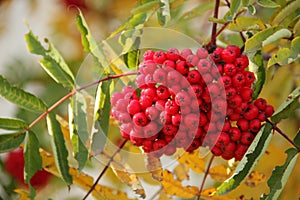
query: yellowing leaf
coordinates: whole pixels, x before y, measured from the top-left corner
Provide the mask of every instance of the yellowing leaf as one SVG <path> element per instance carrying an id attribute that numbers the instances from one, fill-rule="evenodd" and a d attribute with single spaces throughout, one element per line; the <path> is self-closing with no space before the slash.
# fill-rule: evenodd
<path id="1" fill-rule="evenodd" d="M 159 195 L 159 196 L 158 200 L 171 200 L 171 199 L 168 195 L 164 190 L 160 190 Z"/>
<path id="2" fill-rule="evenodd" d="M 265 25 L 264 25 L 263 21 L 258 18 L 250 17 L 242 16 L 244 17 L 240 17 L 235 20 L 228 25 L 228 29 L 234 31 L 242 31 L 257 30 L 261 30 L 265 29 Z"/>
<path id="3" fill-rule="evenodd" d="M 182 186 L 181 182 L 174 179 L 173 175 L 170 171 L 166 170 L 164 170 L 163 172 L 163 176 L 164 178 L 162 182 L 161 180 L 161 183 L 165 192 L 171 195 L 174 195 L 183 198 L 192 198 L 197 195 L 198 191 L 198 188 L 194 186 Z"/>
<path id="4" fill-rule="evenodd" d="M 217 181 L 222 182 L 226 180 L 228 178 L 229 178 L 232 173 L 231 174 L 231 170 L 223 165 L 218 165 L 214 167 L 212 167 L 209 171 L 209 175 L 210 173 L 211 178 Z"/>
<path id="5" fill-rule="evenodd" d="M 30 200 L 28 192 L 25 191 L 21 189 L 15 189 L 14 192 L 20 195 L 18 199 L 19 200 Z"/>
<path id="6" fill-rule="evenodd" d="M 257 171 L 254 171 L 246 178 L 245 183 L 246 185 L 250 187 L 255 187 L 266 180 L 266 176 L 264 174 Z"/>
<path id="7" fill-rule="evenodd" d="M 189 169 L 186 165 L 180 164 L 176 166 L 174 170 L 174 172 L 177 178 L 177 180 L 181 181 L 185 180 L 189 180 L 189 176 L 188 171 L 189 173 Z"/>
<path id="8" fill-rule="evenodd" d="M 178 162 L 187 166 L 195 172 L 200 174 L 205 172 L 205 159 L 203 158 L 199 158 L 199 152 L 198 150 L 191 153 L 186 152 L 181 155 L 178 159 Z"/>
<path id="9" fill-rule="evenodd" d="M 128 200 L 127 194 L 125 192 L 117 191 L 108 187 L 104 186 L 98 184 L 92 192 L 92 196 L 96 199 L 115 200 L 115 199 L 122 200 Z M 74 168 L 70 167 L 70 171 L 69 172 L 73 179 L 73 184 L 75 184 L 84 189 L 87 191 L 91 188 L 94 182 L 94 179 L 90 176 L 81 172 Z M 60 177 L 60 175 L 57 168 L 55 164 L 54 157 L 50 154 L 44 151 L 40 151 L 41 155 L 43 159 L 43 168 L 47 171 L 58 177 Z"/>
<path id="10" fill-rule="evenodd" d="M 227 195 L 218 196 L 214 193 L 216 193 L 216 188 L 208 188 L 204 190 L 203 190 L 201 194 L 202 199 L 204 196 L 205 200 L 233 200 L 236 198 L 232 198 Z"/>
<path id="11" fill-rule="evenodd" d="M 162 181 L 163 179 L 163 174 L 162 165 L 160 159 L 156 157 L 151 154 L 147 154 L 146 157 L 147 160 L 146 161 L 147 164 L 146 165 L 147 168 L 152 175 L 153 179 L 157 180 L 158 181 Z"/>

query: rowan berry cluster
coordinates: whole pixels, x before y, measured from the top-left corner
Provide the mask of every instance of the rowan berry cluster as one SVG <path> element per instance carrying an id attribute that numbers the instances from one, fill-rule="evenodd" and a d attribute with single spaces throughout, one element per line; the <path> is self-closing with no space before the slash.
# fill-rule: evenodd
<path id="1" fill-rule="evenodd" d="M 241 55 L 239 47 L 229 45 L 226 49 L 218 48 L 210 54 L 203 48 L 199 48 L 194 55 L 191 49 L 185 49 L 180 52 L 175 48 L 171 48 L 167 52 L 147 50 L 144 54 L 144 59 L 138 67 L 139 74 L 136 79 L 137 89 L 126 85 L 121 92 L 114 93 L 111 99 L 112 109 L 111 114 L 120 124 L 122 137 L 131 141 L 134 145 L 141 146 L 146 153 L 153 153 L 157 156 L 174 154 L 177 148 L 183 148 L 190 153 L 201 146 L 209 146 L 213 154 L 228 159 L 234 158 L 241 159 L 265 120 L 273 114 L 273 107 L 267 104 L 261 97 L 253 102 L 251 86 L 255 79 L 254 73 L 245 70 L 249 63 L 247 56 Z"/>

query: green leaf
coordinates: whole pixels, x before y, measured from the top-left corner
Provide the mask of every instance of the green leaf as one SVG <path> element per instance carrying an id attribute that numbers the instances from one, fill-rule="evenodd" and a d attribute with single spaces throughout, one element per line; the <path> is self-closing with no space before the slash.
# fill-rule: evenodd
<path id="1" fill-rule="evenodd" d="M 160 25 L 165 26 L 171 19 L 170 9 L 170 5 L 169 0 L 160 0 L 160 9 L 157 11 L 158 21 L 160 24 Z"/>
<path id="2" fill-rule="evenodd" d="M 251 5 L 248 5 L 247 8 L 251 15 L 254 15 L 256 13 L 256 9 L 255 6 Z"/>
<path id="3" fill-rule="evenodd" d="M 257 66 L 256 78 L 255 87 L 252 97 L 253 100 L 258 98 L 256 97 L 260 96 L 259 95 L 262 89 L 266 79 L 266 71 L 264 65 L 263 59 L 261 51 L 258 51 L 255 55 L 253 59 L 253 64 Z M 250 62 L 252 62 L 251 60 Z"/>
<path id="4" fill-rule="evenodd" d="M 0 129 L 11 130 L 21 130 L 19 129 L 23 130 L 27 128 L 28 126 L 29 125 L 25 122 L 19 119 L 5 118 L 0 118 Z"/>
<path id="5" fill-rule="evenodd" d="M 258 0 L 257 3 L 259 5 L 266 8 L 276 8 L 281 6 L 274 1 L 270 0 Z"/>
<path id="6" fill-rule="evenodd" d="M 32 31 L 29 31 L 29 33 L 25 34 L 25 40 L 27 44 L 27 46 L 30 52 L 38 55 L 42 55 L 43 57 L 40 61 L 40 63 L 44 70 L 58 83 L 69 89 L 73 89 L 74 87 L 74 77 L 71 71 L 66 63 L 63 58 L 53 44 L 47 40 L 44 41 L 49 44 L 48 45 L 48 49 L 45 49 L 42 45 L 38 38 L 34 35 Z"/>
<path id="7" fill-rule="evenodd" d="M 254 52 L 269 44 L 273 42 L 278 42 L 278 39 L 285 37 L 289 37 L 291 33 L 289 30 L 276 26 L 277 27 L 271 27 L 261 31 L 252 36 L 251 38 L 246 41 L 245 46 L 245 51 Z"/>
<path id="8" fill-rule="evenodd" d="M 51 143 L 54 156 L 57 168 L 63 179 L 66 183 L 70 185 L 72 182 L 72 177 L 69 173 L 68 156 L 68 152 L 65 145 L 65 140 L 63 136 L 62 129 L 61 131 L 60 125 L 56 119 L 54 114 L 50 112 L 47 116 L 47 125 L 48 131 L 51 136 Z"/>
<path id="9" fill-rule="evenodd" d="M 286 150 L 287 158 L 283 166 L 276 166 L 272 173 L 272 174 L 267 183 L 270 189 L 270 191 L 268 195 L 264 194 L 262 198 L 260 199 L 278 199 L 293 169 L 297 160 L 299 153 L 296 149 L 292 148 Z"/>
<path id="10" fill-rule="evenodd" d="M 139 13 L 143 13 L 147 12 L 151 10 L 154 10 L 152 9 L 159 5 L 159 0 L 154 0 L 156 1 L 152 1 L 145 3 L 141 4 L 131 10 L 131 13 L 134 15 Z"/>
<path id="11" fill-rule="evenodd" d="M 272 127 L 269 123 L 266 123 L 261 129 L 250 146 L 243 158 L 239 163 L 235 170 L 235 171 L 232 176 L 221 184 L 217 189 L 216 194 L 221 195 L 227 193 L 231 191 L 241 184 L 243 180 L 245 180 L 251 172 L 261 157 L 265 152 L 272 137 L 272 134 L 270 134 Z"/>
<path id="12" fill-rule="evenodd" d="M 25 136 L 25 132 L 17 132 L 19 133 L 5 134 L 0 134 L 0 153 L 7 152 L 12 150 L 20 146 L 21 144 L 24 140 Z"/>
<path id="13" fill-rule="evenodd" d="M 35 191 L 33 187 L 31 186 L 30 181 L 30 180 L 34 175 L 37 171 L 42 169 L 42 159 L 39 152 L 39 143 L 38 139 L 34 133 L 30 131 L 26 134 L 25 142 L 24 153 L 25 166 L 24 171 L 25 181 L 30 187 L 30 198 L 33 199 L 34 199 L 35 195 Z"/>
<path id="14" fill-rule="evenodd" d="M 299 129 L 293 141 L 294 141 L 297 146 L 300 146 L 300 129 Z"/>
<path id="15" fill-rule="evenodd" d="M 205 1 L 198 6 L 191 10 L 185 13 L 178 19 L 178 23 L 181 23 L 185 21 L 189 21 L 194 18 L 202 15 L 206 12 L 214 8 L 214 2 L 212 1 Z"/>
<path id="16" fill-rule="evenodd" d="M 72 121 L 73 130 L 72 131 L 73 135 L 72 140 L 73 146 L 74 148 L 75 158 L 77 161 L 79 166 L 78 167 L 79 170 L 82 170 L 86 163 L 88 159 L 88 151 L 86 146 L 85 145 L 88 139 L 90 134 L 88 129 L 87 114 L 87 104 L 84 95 L 80 93 L 77 93 L 72 99 L 72 112 L 70 116 L 73 120 Z"/>
<path id="17" fill-rule="evenodd" d="M 132 51 L 131 51 L 124 55 L 124 61 L 128 67 L 129 69 L 136 70 L 139 62 L 140 50 L 134 50 Z"/>
<path id="18" fill-rule="evenodd" d="M 41 100 L 35 96 L 21 89 L 11 85 L 1 74 L 0 77 L 0 96 L 17 105 L 20 107 L 33 112 L 38 113 L 43 112 L 47 110 L 47 107 L 42 100 Z"/>
<path id="19" fill-rule="evenodd" d="M 103 146 L 105 142 L 106 137 L 108 133 L 109 128 L 110 110 L 111 106 L 110 101 L 110 86 L 112 82 L 110 81 L 105 81 L 107 82 L 102 82 L 98 87 L 96 96 L 95 107 L 94 116 L 95 114 L 94 120 L 95 118 L 94 126 L 94 130 L 97 130 L 93 133 L 92 144 L 92 150 L 95 151 L 99 151 Z"/>
<path id="20" fill-rule="evenodd" d="M 294 13 L 299 7 L 300 9 L 300 0 L 293 0 L 295 1 L 291 1 L 276 14 L 273 19 L 272 22 L 273 25 L 278 25 L 287 17 L 292 13 Z"/>
<path id="21" fill-rule="evenodd" d="M 299 86 L 290 94 L 289 95 L 285 101 L 280 105 L 271 118 L 271 120 L 275 123 L 277 123 L 283 119 L 287 118 L 289 117 L 291 112 L 292 112 L 298 108 L 300 108 L 300 104 L 299 100 L 300 94 L 300 86 Z"/>
<path id="22" fill-rule="evenodd" d="M 240 11 L 242 7 L 241 0 L 233 0 L 231 1 L 230 10 L 230 15 L 226 18 L 229 20 L 233 20 L 236 16 L 236 14 Z"/>
<path id="23" fill-rule="evenodd" d="M 296 33 L 296 35 L 299 35 L 300 31 L 300 18 L 295 24 L 293 30 L 294 33 Z"/>
<path id="24" fill-rule="evenodd" d="M 244 31 L 257 30 L 261 30 L 265 28 L 264 22 L 261 19 L 252 17 L 242 16 L 240 17 L 239 17 L 235 20 L 231 22 L 228 26 L 228 29 L 232 31 L 236 31 L 239 32 Z"/>
<path id="25" fill-rule="evenodd" d="M 293 39 L 291 43 L 291 47 L 289 48 L 280 48 L 277 53 L 273 54 L 271 58 L 269 59 L 268 63 L 268 67 L 278 64 L 282 66 L 285 65 L 289 64 L 300 58 L 300 37 L 297 37 Z"/>
<path id="26" fill-rule="evenodd" d="M 83 12 L 79 12 L 78 16 L 77 14 L 77 19 L 76 21 L 77 27 L 81 34 L 82 44 L 84 48 L 85 51 L 91 53 L 97 60 L 101 65 L 100 70 L 101 68 L 100 74 L 104 72 L 104 70 L 108 72 L 110 71 L 109 67 L 109 63 L 108 63 L 103 51 L 102 50 L 97 43 L 95 39 L 92 35 L 90 31 L 87 23 L 82 13 Z"/>

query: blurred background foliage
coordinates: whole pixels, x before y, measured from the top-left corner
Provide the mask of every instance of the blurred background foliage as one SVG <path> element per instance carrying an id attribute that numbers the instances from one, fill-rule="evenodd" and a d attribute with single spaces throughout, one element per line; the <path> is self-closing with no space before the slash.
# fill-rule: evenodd
<path id="1" fill-rule="evenodd" d="M 78 11 L 74 5 L 81 9 L 95 38 L 100 41 L 108 36 L 120 26 L 130 15 L 137 2 L 132 0 L 55 0 L 51 1 L 43 0 L 0 0 L 0 73 L 4 74 L 9 81 L 35 94 L 45 101 L 49 106 L 67 93 L 66 89 L 55 83 L 40 67 L 35 56 L 28 53 L 24 39 L 24 35 L 28 30 L 27 25 L 41 38 L 48 37 L 62 54 L 75 75 L 86 55 L 83 51 L 79 32 L 76 26 L 76 15 Z M 211 22 L 207 19 L 213 15 L 211 11 L 213 6 L 204 0 L 178 0 L 173 4 L 172 15 L 174 20 L 169 23 L 168 28 L 180 31 L 197 40 L 201 45 L 209 42 Z M 291 65 L 269 67 L 267 74 L 267 80 L 260 96 L 265 98 L 276 108 L 281 104 L 295 87 L 300 86 L 300 65 L 297 61 Z M 271 174 L 274 166 L 283 164 L 286 157 L 284 150 L 291 146 L 280 136 L 276 133 L 267 151 L 254 170 L 262 173 L 268 178 Z M 77 199 L 82 197 L 85 192 L 73 188 L 69 194 L 63 182 L 59 179 L 54 178 L 48 186 L 38 193 L 37 199 L 42 199 L 46 196 L 56 200 L 65 194 L 66 199 Z M 282 194 L 281 199 L 298 199 L 300 195 L 300 160 L 298 160 Z M 245 199 L 258 199 L 260 195 L 268 190 L 266 180 L 255 187 L 243 185 L 229 195 L 237 198 L 244 194 Z M 17 108 L 0 98 L 0 110 L 1 116 L 14 116 L 27 121 L 33 121 L 37 116 Z M 291 139 L 300 127 L 300 114 L 299 110 L 278 125 Z M 184 12 L 191 10 L 201 3 L 206 3 L 210 11 L 202 13 L 195 18 L 177 23 L 178 17 Z M 0 179 L 0 194 L 12 192 L 14 185 L 12 181 L 3 171 L 1 166 Z M 124 187 L 110 170 L 101 183 L 120 189 Z M 236 38 L 236 33 L 227 31 L 218 38 L 223 42 L 240 45 L 242 41 Z M 263 9 L 257 8 L 256 16 L 266 21 L 273 9 Z M 89 164 L 88 172 L 95 177 L 100 172 L 97 162 Z M 148 185 L 147 192 L 155 192 L 150 188 L 157 183 L 151 180 L 150 175 L 141 175 Z M 44 148 L 49 149 L 47 134 L 38 134 Z M 46 131 L 45 124 L 40 123 L 32 129 L 37 133 Z M 67 117 L 66 105 L 62 105 L 57 110 L 60 115 Z M 155 16 L 147 22 L 146 26 L 159 26 Z M 222 14 L 226 12 L 221 9 Z M 119 136 L 114 138 L 118 140 Z M 225 162 L 219 160 L 216 162 Z"/>

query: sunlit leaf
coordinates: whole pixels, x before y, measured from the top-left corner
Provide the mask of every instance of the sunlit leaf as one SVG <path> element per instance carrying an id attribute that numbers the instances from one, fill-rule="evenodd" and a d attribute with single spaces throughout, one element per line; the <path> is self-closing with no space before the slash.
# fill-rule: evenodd
<path id="1" fill-rule="evenodd" d="M 245 184 L 249 187 L 255 187 L 264 182 L 265 182 L 266 178 L 265 174 L 261 173 L 257 171 L 252 171 L 254 172 L 251 172 L 249 176 L 245 179 Z"/>
<path id="2" fill-rule="evenodd" d="M 186 21 L 188 21 L 196 17 L 203 15 L 205 12 L 210 10 L 214 8 L 214 2 L 210 1 L 206 1 L 200 4 L 196 7 L 191 10 L 190 10 L 183 14 L 182 15 L 178 20 L 179 23 Z"/>
<path id="3" fill-rule="evenodd" d="M 209 174 L 211 178 L 219 182 L 222 182 L 229 178 L 229 177 L 232 173 L 232 172 L 229 168 L 224 166 L 225 165 L 218 165 L 213 167 L 209 170 Z"/>
<path id="4" fill-rule="evenodd" d="M 14 192 L 20 195 L 17 200 L 30 200 L 29 193 L 26 191 L 22 189 L 18 189 L 20 188 L 16 189 L 15 188 Z"/>
<path id="5" fill-rule="evenodd" d="M 92 196 L 96 199 L 114 200 L 118 199 L 119 200 L 129 200 L 131 199 L 127 197 L 126 193 L 119 191 L 115 191 L 114 189 L 104 186 L 97 184 L 95 188 L 92 192 Z M 70 175 L 72 176 L 73 182 L 73 183 L 77 185 L 81 188 L 87 191 L 91 188 L 94 182 L 94 181 L 93 177 L 81 172 L 76 169 L 72 167 L 70 167 Z M 54 158 L 52 155 L 44 151 L 41 151 L 41 155 L 43 159 L 43 167 L 45 170 L 58 177 L 62 177 L 61 176 L 56 166 Z"/>
<path id="6" fill-rule="evenodd" d="M 55 161 L 57 168 L 63 179 L 67 184 L 71 184 L 72 182 L 72 177 L 69 173 L 68 156 L 68 152 L 65 145 L 65 141 L 61 130 L 60 125 L 56 119 L 54 114 L 50 112 L 47 116 L 47 125 L 48 131 L 51 137 L 51 142 L 53 153 L 54 153 Z"/>
<path id="7" fill-rule="evenodd" d="M 241 0 L 232 0 L 230 6 L 230 15 L 228 16 L 227 17 L 228 20 L 231 20 L 235 18 L 237 13 L 239 12 L 242 7 Z"/>
<path id="8" fill-rule="evenodd" d="M 295 109 L 300 108 L 300 104 L 299 100 L 300 94 L 300 86 L 299 86 L 290 94 L 289 95 L 285 101 L 279 106 L 271 118 L 271 119 L 274 123 L 278 123 L 281 120 L 289 117 L 291 112 L 293 112 Z"/>
<path id="9" fill-rule="evenodd" d="M 299 129 L 293 141 L 296 142 L 294 143 L 300 147 L 300 129 Z"/>
<path id="10" fill-rule="evenodd" d="M 191 153 L 187 152 L 185 152 L 178 158 L 178 162 L 183 164 L 187 166 L 195 172 L 200 174 L 205 172 L 205 165 L 206 163 L 205 158 L 200 158 L 199 155 L 199 151 L 197 150 Z"/>
<path id="11" fill-rule="evenodd" d="M 282 66 L 288 64 L 289 64 L 300 58 L 300 37 L 297 37 L 293 39 L 291 43 L 291 47 L 289 48 L 280 48 L 277 53 L 272 54 L 272 56 L 269 60 L 268 63 L 268 67 L 275 65 L 273 64 L 278 64 Z"/>
<path id="12" fill-rule="evenodd" d="M 216 190 L 218 189 L 214 188 L 208 188 L 204 189 L 201 193 L 201 198 L 203 198 L 209 200 L 234 200 L 237 198 L 233 198 L 227 195 L 217 196 L 216 194 Z"/>
<path id="13" fill-rule="evenodd" d="M 182 164 L 179 164 L 175 167 L 174 172 L 175 176 L 176 174 L 177 180 L 181 181 L 185 180 L 189 180 L 189 176 L 188 171 L 189 173 L 189 168 L 187 166 Z"/>
<path id="14" fill-rule="evenodd" d="M 299 7 L 300 9 L 300 0 L 293 0 L 295 1 L 291 1 L 276 14 L 273 19 L 272 22 L 273 25 L 277 25 L 279 24 L 287 17 L 292 13 L 294 13 Z"/>
<path id="15" fill-rule="evenodd" d="M 300 17 L 297 22 L 295 24 L 293 30 L 294 33 L 297 33 L 298 36 L 300 32 Z"/>
<path id="16" fill-rule="evenodd" d="M 146 3 L 141 4 L 132 9 L 131 12 L 133 14 L 144 13 L 154 9 L 154 8 L 158 7 L 159 3 L 159 0 L 153 0 L 155 1 L 150 1 Z"/>
<path id="17" fill-rule="evenodd" d="M 258 50 L 262 47 L 272 43 L 272 42 L 276 42 L 281 38 L 285 37 L 289 37 L 291 34 L 291 33 L 288 29 L 284 29 L 278 26 L 274 26 L 276 27 L 271 27 L 263 30 L 257 33 L 247 40 L 245 44 L 245 51 L 254 52 Z"/>
<path id="18" fill-rule="evenodd" d="M 256 78 L 255 87 L 253 92 L 252 99 L 256 99 L 259 95 L 264 85 L 266 78 L 266 69 L 265 69 L 262 55 L 261 51 L 259 51 L 254 55 L 253 60 L 253 62 L 251 58 L 250 61 L 250 66 L 251 64 L 253 65 L 257 68 L 255 71 Z"/>
<path id="19" fill-rule="evenodd" d="M 158 19 L 158 23 L 159 21 L 160 25 L 164 26 L 164 25 L 168 24 L 168 23 L 171 19 L 170 9 L 170 5 L 169 0 L 160 0 L 160 9 L 158 9 L 157 13 Z"/>
<path id="20" fill-rule="evenodd" d="M 19 88 L 12 85 L 1 75 L 0 76 L 0 96 L 17 105 L 20 107 L 25 109 L 29 111 L 38 113 L 43 112 L 47 110 L 47 107 L 44 102 L 35 96 Z"/>
<path id="21" fill-rule="evenodd" d="M 30 180 L 38 170 L 42 169 L 42 159 L 39 152 L 39 143 L 38 139 L 34 133 L 30 131 L 26 134 L 24 149 L 24 155 L 25 165 L 24 174 L 25 182 L 29 185 L 30 189 L 30 195 L 31 199 L 34 199 L 35 195 L 35 191 L 33 187 L 31 186 L 30 181 Z"/>
<path id="22" fill-rule="evenodd" d="M 263 7 L 270 8 L 276 8 L 281 6 L 274 1 L 270 0 L 258 0 L 257 3 L 259 5 Z"/>
<path id="23" fill-rule="evenodd" d="M 240 32 L 243 31 L 257 30 L 261 30 L 265 28 L 264 22 L 261 19 L 252 17 L 242 16 L 240 17 L 239 17 L 235 20 L 230 23 L 227 27 L 229 30 L 234 31 Z"/>
<path id="24" fill-rule="evenodd" d="M 163 175 L 164 179 L 161 182 L 162 185 L 166 193 L 171 194 L 169 195 L 177 196 L 183 198 L 192 198 L 198 194 L 198 188 L 194 186 L 182 186 L 181 182 L 174 179 L 173 175 L 170 171 L 166 170 L 163 171 Z"/>
<path id="25" fill-rule="evenodd" d="M 28 127 L 28 124 L 25 122 L 19 119 L 7 118 L 0 118 L 0 129 L 11 130 L 21 130 L 19 129 L 23 130 Z"/>
<path id="26" fill-rule="evenodd" d="M 63 58 L 57 50 L 52 43 L 47 40 L 44 42 L 48 43 L 48 49 L 44 48 L 38 38 L 34 35 L 32 31 L 28 31 L 30 32 L 25 35 L 25 40 L 27 44 L 29 51 L 32 53 L 43 56 L 43 57 L 40 61 L 40 63 L 43 68 L 56 82 L 61 84 L 65 87 L 69 89 L 73 89 L 75 85 L 74 84 L 74 78 L 73 74 L 66 63 Z"/>
<path id="27" fill-rule="evenodd" d="M 159 197 L 158 200 L 171 200 L 171 199 L 167 193 L 163 190 L 162 189 L 159 193 Z"/>
<path id="28" fill-rule="evenodd" d="M 220 195 L 223 194 L 227 193 L 231 191 L 241 184 L 241 182 L 245 180 L 249 175 L 259 160 L 265 152 L 272 137 L 272 134 L 270 134 L 272 127 L 269 123 L 266 123 L 261 129 L 250 146 L 243 158 L 239 163 L 234 172 L 232 176 L 221 184 L 217 189 L 216 193 Z"/>
<path id="29" fill-rule="evenodd" d="M 287 158 L 283 166 L 276 166 L 272 173 L 272 174 L 267 183 L 270 189 L 270 190 L 269 194 L 264 194 L 264 196 L 260 199 L 278 199 L 293 169 L 298 157 L 299 153 L 296 149 L 292 148 L 286 150 Z"/>
<path id="30" fill-rule="evenodd" d="M 151 154 L 146 154 L 146 166 L 148 170 L 152 175 L 153 179 L 157 180 L 158 181 L 162 181 L 163 179 L 163 172 L 162 165 L 160 159 L 156 157 Z"/>
<path id="31" fill-rule="evenodd" d="M 10 151 L 18 147 L 24 141 L 25 137 L 25 132 L 17 132 L 19 133 L 4 134 L 0 134 L 0 153 L 1 153 L 5 152 Z"/>

